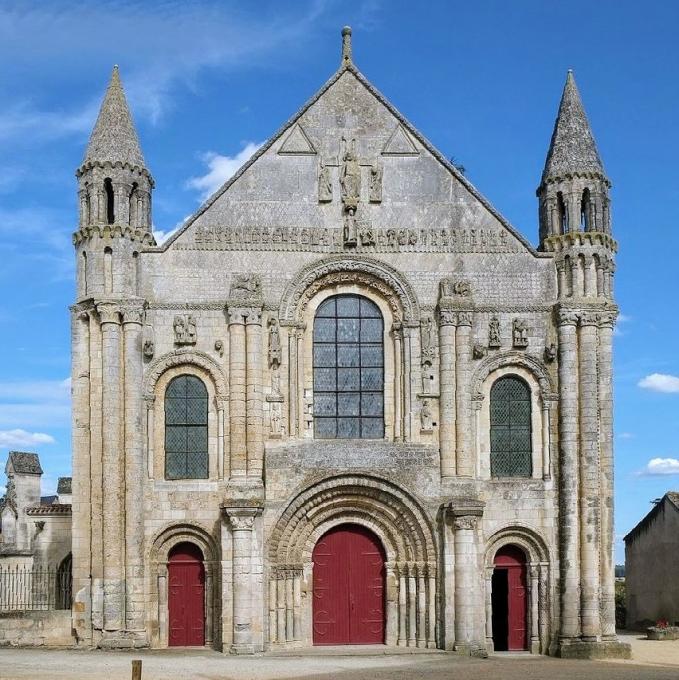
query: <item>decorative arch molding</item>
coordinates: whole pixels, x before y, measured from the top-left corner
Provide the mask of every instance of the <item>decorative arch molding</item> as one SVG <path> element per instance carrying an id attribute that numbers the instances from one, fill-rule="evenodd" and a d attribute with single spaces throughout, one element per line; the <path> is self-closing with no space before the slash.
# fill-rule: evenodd
<path id="1" fill-rule="evenodd" d="M 205 563 L 215 563 L 219 561 L 219 552 L 216 541 L 206 530 L 199 526 L 189 523 L 170 524 L 157 533 L 151 544 L 150 557 L 151 562 L 158 564 L 166 563 L 170 552 L 176 545 L 186 542 L 192 543 L 201 549 Z"/>
<path id="2" fill-rule="evenodd" d="M 490 374 L 501 368 L 515 366 L 523 368 L 533 375 L 538 383 L 543 400 L 548 401 L 553 401 L 557 399 L 554 383 L 545 365 L 536 358 L 521 352 L 513 351 L 507 351 L 490 356 L 481 362 L 474 372 L 471 380 L 473 400 L 480 402 L 483 398 L 483 384 Z"/>
<path id="3" fill-rule="evenodd" d="M 143 394 L 145 401 L 153 400 L 157 383 L 160 377 L 170 368 L 183 365 L 194 365 L 206 371 L 211 377 L 214 383 L 217 399 L 221 401 L 226 399 L 228 395 L 226 379 L 223 370 L 215 360 L 206 353 L 188 349 L 178 349 L 171 353 L 161 356 L 152 363 L 144 376 L 143 387 Z"/>
<path id="4" fill-rule="evenodd" d="M 389 561 L 411 561 L 423 563 L 436 563 L 436 544 L 431 523 L 419 502 L 410 494 L 389 481 L 367 474 L 344 474 L 322 478 L 298 494 L 278 518 L 269 540 L 269 559 L 272 564 L 295 564 L 310 563 L 314 544 L 328 530 L 342 523 L 353 523 L 360 524 L 375 532 L 382 540 Z"/>
<path id="5" fill-rule="evenodd" d="M 323 288 L 343 283 L 363 285 L 374 290 L 386 299 L 397 321 L 412 322 L 419 322 L 420 317 L 419 304 L 412 286 L 397 270 L 382 261 L 369 257 L 339 255 L 326 258 L 311 264 L 303 269 L 288 283 L 281 299 L 279 317 L 281 321 L 291 322 L 301 322 L 308 302 L 317 292 Z"/>
<path id="6" fill-rule="evenodd" d="M 522 524 L 514 524 L 502 528 L 493 534 L 487 541 L 484 562 L 485 566 L 491 570 L 494 566 L 494 558 L 499 549 L 507 545 L 515 545 L 522 549 L 526 555 L 527 564 L 548 564 L 550 560 L 550 553 L 544 537 L 534 529 Z"/>

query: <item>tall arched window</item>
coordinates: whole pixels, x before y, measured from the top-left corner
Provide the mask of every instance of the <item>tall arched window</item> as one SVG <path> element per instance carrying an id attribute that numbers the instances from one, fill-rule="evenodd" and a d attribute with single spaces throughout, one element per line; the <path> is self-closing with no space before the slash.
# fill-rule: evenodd
<path id="1" fill-rule="evenodd" d="M 197 377 L 190 375 L 182 375 L 172 379 L 168 385 L 165 394 L 165 475 L 167 479 L 199 479 L 208 477 L 208 395 L 204 383 Z"/>
<path id="2" fill-rule="evenodd" d="M 314 430 L 316 438 L 384 438 L 384 374 L 383 319 L 378 307 L 368 299 L 357 295 L 338 295 L 329 298 L 320 305 L 315 316 L 313 338 L 314 407 Z"/>
<path id="3" fill-rule="evenodd" d="M 112 182 L 110 178 L 106 178 L 104 181 L 104 187 L 106 199 L 106 220 L 107 224 L 113 224 L 115 220 L 114 207 L 114 192 Z"/>
<path id="4" fill-rule="evenodd" d="M 490 457 L 492 477 L 530 477 L 532 473 L 531 399 L 530 389 L 523 380 L 515 376 L 507 376 L 499 379 L 493 384 L 490 394 Z"/>

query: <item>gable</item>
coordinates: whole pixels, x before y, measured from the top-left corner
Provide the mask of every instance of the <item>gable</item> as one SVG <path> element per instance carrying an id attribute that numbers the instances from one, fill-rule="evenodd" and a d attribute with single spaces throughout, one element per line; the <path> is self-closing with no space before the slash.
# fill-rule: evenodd
<path id="1" fill-rule="evenodd" d="M 325 252 L 344 252 L 343 233 L 348 219 L 342 182 L 348 149 L 354 153 L 359 195 L 351 219 L 358 236 L 353 252 L 535 252 L 531 245 L 498 214 L 479 192 L 398 113 L 352 66 L 340 70 L 303 109 L 276 134 L 232 179 L 216 192 L 162 249 L 254 250 L 288 248 Z"/>

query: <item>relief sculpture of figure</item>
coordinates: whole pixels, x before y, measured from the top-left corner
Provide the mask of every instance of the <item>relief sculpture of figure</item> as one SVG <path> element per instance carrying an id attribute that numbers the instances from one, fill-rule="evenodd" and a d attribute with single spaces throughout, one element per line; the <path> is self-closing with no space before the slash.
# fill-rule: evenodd
<path id="1" fill-rule="evenodd" d="M 524 348 L 528 346 L 528 328 L 524 320 L 518 319 L 514 319 L 513 326 L 513 348 Z"/>
<path id="2" fill-rule="evenodd" d="M 186 330 L 186 340 L 187 344 L 195 344 L 197 340 L 197 335 L 196 320 L 193 315 L 189 315 L 187 319 Z"/>
<path id="3" fill-rule="evenodd" d="M 354 208 L 348 210 L 348 212 L 344 220 L 344 227 L 343 238 L 344 246 L 356 246 L 357 242 L 357 228 Z"/>
<path id="4" fill-rule="evenodd" d="M 500 322 L 497 316 L 495 316 L 490 319 L 489 324 L 489 333 L 488 346 L 491 348 L 498 348 L 501 346 L 500 327 Z"/>
<path id="5" fill-rule="evenodd" d="M 428 315 L 421 320 L 421 339 L 422 345 L 421 352 L 423 359 L 432 362 L 435 357 L 436 347 L 435 329 L 432 315 Z"/>
<path id="6" fill-rule="evenodd" d="M 370 191 L 369 198 L 370 202 L 378 203 L 382 201 L 382 186 L 383 168 L 379 162 L 375 162 L 370 169 Z"/>
<path id="7" fill-rule="evenodd" d="M 175 337 L 175 343 L 183 343 L 185 335 L 185 322 L 182 316 L 176 315 L 174 319 L 173 325 Z"/>
<path id="8" fill-rule="evenodd" d="M 429 401 L 425 399 L 422 404 L 420 412 L 421 426 L 421 431 L 430 431 L 433 429 L 432 418 L 432 413 L 431 409 L 429 405 Z"/>
<path id="9" fill-rule="evenodd" d="M 269 331 L 269 347 L 268 352 L 269 366 L 274 369 L 276 369 L 281 365 L 282 354 L 280 334 L 280 330 L 278 321 L 275 317 L 271 317 L 268 321 Z"/>
<path id="10" fill-rule="evenodd" d="M 351 144 L 347 147 L 345 139 L 343 138 L 343 144 L 346 148 L 343 158 L 343 162 L 340 175 L 340 183 L 343 203 L 347 210 L 352 209 L 355 211 L 360 198 L 361 182 L 361 171 L 357 155 L 355 149 L 355 140 L 352 139 Z"/>
<path id="11" fill-rule="evenodd" d="M 331 202 L 333 198 L 333 189 L 329 166 L 321 162 L 318 179 L 318 198 L 319 202 Z"/>

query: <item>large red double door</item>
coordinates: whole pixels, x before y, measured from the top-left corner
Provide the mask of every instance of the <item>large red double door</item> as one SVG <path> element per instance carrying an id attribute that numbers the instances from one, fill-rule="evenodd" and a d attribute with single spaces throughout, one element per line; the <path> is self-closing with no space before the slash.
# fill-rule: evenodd
<path id="1" fill-rule="evenodd" d="M 202 553 L 198 547 L 190 543 L 181 543 L 171 550 L 168 565 L 168 588 L 169 646 L 201 646 L 205 644 L 205 572 Z"/>
<path id="2" fill-rule="evenodd" d="M 379 540 L 373 533 L 358 525 L 342 525 L 325 534 L 317 543 L 313 552 L 313 641 L 315 645 L 363 644 L 382 644 L 385 640 L 385 555 Z"/>

